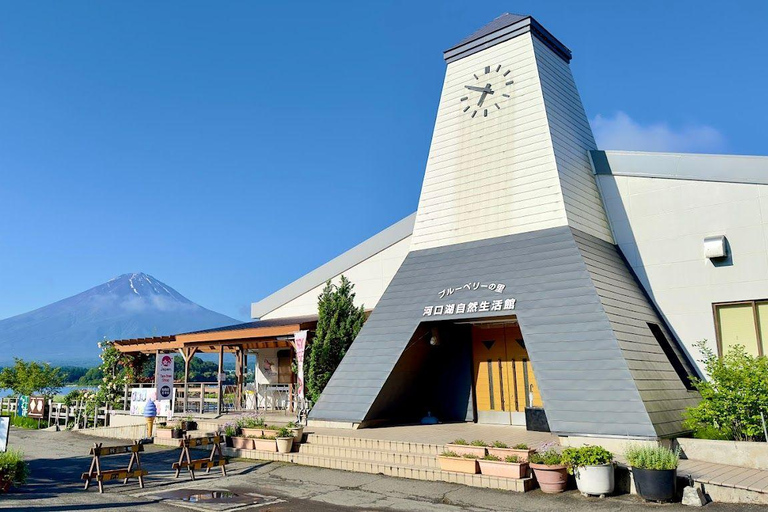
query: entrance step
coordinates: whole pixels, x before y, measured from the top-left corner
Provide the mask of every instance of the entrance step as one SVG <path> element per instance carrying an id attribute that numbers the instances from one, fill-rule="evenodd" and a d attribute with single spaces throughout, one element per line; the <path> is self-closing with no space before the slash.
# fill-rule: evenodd
<path id="1" fill-rule="evenodd" d="M 442 445 L 436 445 L 336 436 L 308 434 L 305 443 L 300 444 L 297 452 L 283 454 L 256 450 L 224 449 L 225 455 L 250 459 L 287 462 L 304 465 L 421 480 L 450 482 L 471 486 L 522 492 L 530 490 L 534 487 L 534 479 L 530 477 L 521 480 L 441 471 L 438 466 L 437 455 L 443 451 Z"/>

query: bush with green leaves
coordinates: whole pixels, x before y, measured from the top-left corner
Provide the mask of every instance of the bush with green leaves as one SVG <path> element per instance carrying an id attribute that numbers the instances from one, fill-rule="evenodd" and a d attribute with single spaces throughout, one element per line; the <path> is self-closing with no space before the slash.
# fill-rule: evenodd
<path id="1" fill-rule="evenodd" d="M 508 448 L 508 446 L 506 443 L 496 440 L 498 441 L 494 441 L 491 443 L 492 447 L 497 448 Z"/>
<path id="2" fill-rule="evenodd" d="M 553 448 L 551 448 L 544 451 L 535 453 L 531 455 L 529 461 L 534 464 L 540 464 L 550 466 L 555 466 L 563 464 L 563 460 L 562 455 Z"/>
<path id="3" fill-rule="evenodd" d="M 599 446 L 594 446 L 589 445 L 577 448 L 566 448 L 562 454 L 562 461 L 568 468 L 569 473 L 572 474 L 581 467 L 592 466 L 600 466 L 612 463 L 613 459 L 613 454 L 609 451 Z"/>
<path id="4" fill-rule="evenodd" d="M 482 460 L 491 461 L 501 461 L 501 458 L 495 455 L 489 454 L 488 454 L 483 457 L 482 456 Z"/>
<path id="5" fill-rule="evenodd" d="M 236 425 L 240 428 L 265 428 L 266 426 L 264 418 L 259 416 L 255 414 L 249 414 L 242 416 L 236 420 Z"/>
<path id="6" fill-rule="evenodd" d="M 440 456 L 445 457 L 451 457 L 456 458 L 460 457 L 456 452 L 448 450 L 441 452 Z"/>
<path id="7" fill-rule="evenodd" d="M 26 483 L 29 473 L 29 468 L 27 463 L 24 459 L 21 451 L 13 449 L 9 449 L 5 452 L 0 453 L 0 475 L 2 475 L 2 483 L 10 482 L 12 484 L 20 485 Z"/>
<path id="8" fill-rule="evenodd" d="M 694 379 L 693 383 L 701 395 L 702 399 L 697 406 L 688 408 L 685 414 L 685 427 L 694 431 L 696 437 L 700 437 L 741 441 L 766 441 L 763 426 L 761 411 L 768 422 L 768 356 L 756 357 L 746 353 L 744 347 L 737 345 L 731 348 L 723 357 L 718 357 L 703 340 L 697 345 L 704 356 L 703 360 L 709 380 Z"/>
<path id="9" fill-rule="evenodd" d="M 277 430 L 276 438 L 284 438 L 293 437 L 293 433 L 286 427 L 281 427 L 281 428 Z"/>
<path id="10" fill-rule="evenodd" d="M 458 438 L 458 439 L 453 440 L 450 444 L 465 446 L 469 444 L 466 440 L 462 438 Z"/>
<path id="11" fill-rule="evenodd" d="M 530 449 L 528 445 L 525 443 L 518 443 L 512 447 L 513 449 L 522 450 L 528 450 Z"/>
<path id="12" fill-rule="evenodd" d="M 2 368 L 0 372 L 0 388 L 11 390 L 15 396 L 21 396 L 40 395 L 51 398 L 58 393 L 64 382 L 59 368 L 52 368 L 49 363 L 40 364 L 34 361 L 27 362 L 19 358 L 14 358 L 14 365 Z"/>
<path id="13" fill-rule="evenodd" d="M 485 441 L 481 440 L 475 440 L 471 441 L 470 445 L 476 447 L 487 447 L 488 445 Z"/>
<path id="14" fill-rule="evenodd" d="M 519 463 L 524 462 L 516 455 L 509 455 L 504 458 L 504 462 L 509 463 Z"/>
<path id="15" fill-rule="evenodd" d="M 680 449 L 672 450 L 662 446 L 634 445 L 629 445 L 625 452 L 625 456 L 630 466 L 634 468 L 652 470 L 671 470 L 677 468 L 679 461 Z"/>

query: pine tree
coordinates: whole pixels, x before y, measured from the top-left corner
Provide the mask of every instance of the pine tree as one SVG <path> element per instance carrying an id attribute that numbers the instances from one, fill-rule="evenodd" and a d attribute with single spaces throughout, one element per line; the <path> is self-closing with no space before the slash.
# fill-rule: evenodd
<path id="1" fill-rule="evenodd" d="M 342 274 L 339 285 L 335 285 L 329 280 L 318 298 L 318 322 L 315 336 L 308 348 L 308 372 L 306 380 L 307 397 L 315 403 L 365 322 L 365 314 L 363 306 L 357 307 L 354 304 L 355 293 L 353 291 L 354 285 Z"/>

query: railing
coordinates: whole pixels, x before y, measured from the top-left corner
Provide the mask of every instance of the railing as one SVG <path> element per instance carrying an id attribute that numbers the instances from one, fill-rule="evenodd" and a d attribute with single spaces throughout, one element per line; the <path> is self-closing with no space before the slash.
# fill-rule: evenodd
<path id="1" fill-rule="evenodd" d="M 54 402 L 48 399 L 47 406 L 48 413 L 47 418 L 49 426 L 88 428 L 95 428 L 99 426 L 108 426 L 109 422 L 109 415 L 113 408 L 106 406 L 98 406 L 98 404 L 79 401 L 72 405 L 68 406 L 60 402 Z M 17 406 L 17 398 L 13 397 L 0 398 L 0 414 L 5 415 L 15 415 Z"/>

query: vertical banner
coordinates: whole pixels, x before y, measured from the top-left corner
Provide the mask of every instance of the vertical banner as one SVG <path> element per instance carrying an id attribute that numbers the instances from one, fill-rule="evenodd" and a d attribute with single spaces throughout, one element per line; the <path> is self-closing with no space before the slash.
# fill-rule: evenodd
<path id="1" fill-rule="evenodd" d="M 174 376 L 174 359 L 172 354 L 157 354 L 156 359 L 156 366 L 155 381 L 157 392 L 157 400 L 170 400 L 173 398 Z"/>
<path id="2" fill-rule="evenodd" d="M 304 357 L 307 341 L 308 333 L 307 329 L 294 333 L 294 347 L 296 355 L 297 365 L 297 396 L 302 402 L 305 394 L 304 389 Z"/>

